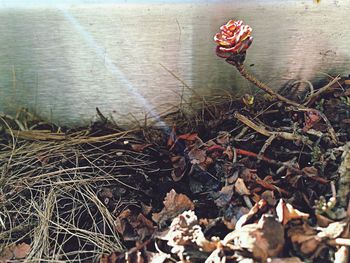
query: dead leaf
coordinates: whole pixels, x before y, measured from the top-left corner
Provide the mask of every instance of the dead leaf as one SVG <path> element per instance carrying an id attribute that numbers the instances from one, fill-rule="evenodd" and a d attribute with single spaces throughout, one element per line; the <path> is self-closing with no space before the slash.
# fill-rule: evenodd
<path id="1" fill-rule="evenodd" d="M 226 257 L 223 253 L 222 248 L 218 248 L 214 250 L 206 260 L 205 263 L 226 263 L 227 261 Z"/>
<path id="2" fill-rule="evenodd" d="M 152 208 L 152 207 L 151 205 L 147 205 L 143 203 L 141 203 L 142 213 L 142 214 L 147 215 L 151 212 Z"/>
<path id="3" fill-rule="evenodd" d="M 261 194 L 261 199 L 262 199 L 266 200 L 269 205 L 271 206 L 275 206 L 276 202 L 275 195 L 274 197 L 274 192 L 272 191 L 267 190 L 265 191 Z"/>
<path id="4" fill-rule="evenodd" d="M 226 145 L 230 143 L 231 134 L 229 132 L 225 131 L 221 131 L 220 133 L 219 131 L 219 135 L 216 138 L 217 143 L 221 145 Z"/>
<path id="5" fill-rule="evenodd" d="M 154 230 L 153 223 L 142 214 L 141 213 L 135 214 L 130 209 L 126 209 L 118 216 L 115 223 L 115 227 L 118 232 L 123 235 L 124 240 L 143 240 L 147 237 L 153 234 Z"/>
<path id="6" fill-rule="evenodd" d="M 262 199 L 253 206 L 248 213 L 239 218 L 239 219 L 236 224 L 236 228 L 240 228 L 251 221 L 251 219 L 257 215 L 263 213 L 264 213 L 265 208 L 267 207 L 267 201 Z"/>
<path id="7" fill-rule="evenodd" d="M 147 262 L 162 263 L 166 261 L 166 259 L 170 258 L 171 256 L 165 253 L 157 253 L 146 251 L 147 261 Z"/>
<path id="8" fill-rule="evenodd" d="M 31 246 L 25 243 L 21 243 L 14 247 L 13 254 L 15 259 L 22 259 L 26 258 L 29 253 L 31 249 Z"/>
<path id="9" fill-rule="evenodd" d="M 250 224 L 245 225 L 239 229 L 237 229 L 227 235 L 222 242 L 223 245 L 232 242 L 237 246 L 238 246 L 249 251 L 253 254 L 254 259 L 266 262 L 267 258 L 271 257 L 275 257 L 280 254 L 283 249 L 285 240 L 284 237 L 284 228 L 273 216 L 269 215 L 263 215 L 258 223 Z"/>
<path id="10" fill-rule="evenodd" d="M 234 154 L 233 150 L 231 146 L 227 146 L 226 150 L 222 153 L 225 155 L 227 155 L 228 160 L 232 161 L 234 156 Z"/>
<path id="11" fill-rule="evenodd" d="M 176 128 L 175 123 L 172 127 L 172 130 L 169 136 L 167 143 L 167 147 L 170 148 L 173 146 L 176 140 L 177 135 L 176 134 Z"/>
<path id="12" fill-rule="evenodd" d="M 144 149 L 149 147 L 153 145 L 151 144 L 130 144 L 131 147 L 133 151 L 138 152 L 142 152 Z"/>
<path id="13" fill-rule="evenodd" d="M 3 249 L 0 254 L 0 263 L 6 263 L 11 260 L 14 256 L 13 251 L 16 245 L 17 244 L 13 244 L 9 245 L 4 248 Z"/>
<path id="14" fill-rule="evenodd" d="M 271 263 L 304 263 L 297 257 L 293 257 L 289 258 L 273 258 L 268 262 Z"/>
<path id="15" fill-rule="evenodd" d="M 183 212 L 187 210 L 194 210 L 195 207 L 193 203 L 186 195 L 182 194 L 177 194 L 173 188 L 166 196 L 163 203 L 164 203 L 164 207 L 161 212 L 157 213 L 153 213 L 152 219 L 157 223 L 161 225 L 163 225 L 166 221 L 175 217 Z"/>
<path id="16" fill-rule="evenodd" d="M 100 263 L 117 263 L 118 258 L 119 258 L 116 252 L 112 252 L 110 255 L 104 254 L 101 256 Z"/>
<path id="17" fill-rule="evenodd" d="M 173 219 L 168 231 L 167 230 L 165 234 L 160 232 L 157 236 L 159 239 L 166 240 L 168 245 L 172 248 L 170 252 L 177 254 L 181 261 L 185 259 L 184 250 L 188 247 L 193 247 L 197 250 L 201 250 L 207 252 L 211 252 L 217 248 L 218 241 L 209 241 L 205 238 L 198 221 L 197 217 L 193 211 L 185 211 Z"/>
<path id="18" fill-rule="evenodd" d="M 205 162 L 207 156 L 205 150 L 199 149 L 196 147 L 194 147 L 189 151 L 188 156 L 189 158 L 191 163 L 194 164 L 200 164 L 204 162 Z"/>
<path id="19" fill-rule="evenodd" d="M 172 163 L 173 169 L 171 173 L 172 179 L 176 182 L 181 180 L 185 174 L 186 170 L 186 160 L 184 156 L 174 156 L 170 158 Z"/>
<path id="20" fill-rule="evenodd" d="M 223 208 L 221 207 L 225 207 L 230 201 L 233 195 L 233 185 L 223 186 L 219 193 L 219 195 L 214 201 L 217 206 Z"/>
<path id="21" fill-rule="evenodd" d="M 305 121 L 303 131 L 305 132 L 312 128 L 313 126 L 321 120 L 321 117 L 317 110 L 311 109 L 310 109 L 304 113 L 304 117 Z"/>
<path id="22" fill-rule="evenodd" d="M 337 250 L 334 257 L 335 257 L 334 262 L 335 263 L 348 263 L 349 261 L 349 248 L 345 246 L 340 246 Z"/>
<path id="23" fill-rule="evenodd" d="M 298 210 L 293 208 L 293 206 L 287 203 L 282 199 L 281 198 L 276 208 L 276 212 L 279 220 L 283 225 L 286 225 L 290 220 L 297 219 L 307 219 L 309 216 L 309 214 L 301 212 Z"/>
<path id="24" fill-rule="evenodd" d="M 315 214 L 317 221 L 317 225 L 321 227 L 327 227 L 329 224 L 334 222 L 334 221 L 324 216 L 317 213 Z"/>
<path id="25" fill-rule="evenodd" d="M 254 169 L 245 168 L 241 171 L 240 176 L 244 181 L 248 183 L 253 182 L 255 182 L 258 176 L 257 175 L 257 171 L 258 170 Z"/>
<path id="26" fill-rule="evenodd" d="M 348 224 L 348 222 L 344 221 L 340 222 L 335 222 L 330 224 L 325 228 L 319 227 L 316 229 L 321 231 L 316 235 L 320 238 L 325 239 L 323 238 L 334 239 L 340 237 L 341 235 L 345 230 Z"/>
<path id="27" fill-rule="evenodd" d="M 249 195 L 251 194 L 249 189 L 247 188 L 243 179 L 242 178 L 238 178 L 235 183 L 235 191 L 240 195 Z"/>
<path id="28" fill-rule="evenodd" d="M 32 247 L 28 244 L 24 243 L 17 244 L 17 245 L 14 243 L 5 247 L 2 251 L 0 255 L 0 263 L 6 263 L 14 259 L 18 260 L 26 258 L 30 252 L 31 248 Z"/>
<path id="29" fill-rule="evenodd" d="M 311 177 L 318 176 L 318 172 L 317 168 L 316 168 L 313 166 L 307 166 L 309 167 L 305 167 L 301 170 L 308 176 Z"/>
<path id="30" fill-rule="evenodd" d="M 289 229 L 287 233 L 293 243 L 300 245 L 300 251 L 305 254 L 308 255 L 314 252 L 321 243 L 321 240 L 317 237 L 315 229 L 314 229 L 307 224 L 305 222 L 304 224 L 300 226 L 296 226 L 290 229 Z"/>

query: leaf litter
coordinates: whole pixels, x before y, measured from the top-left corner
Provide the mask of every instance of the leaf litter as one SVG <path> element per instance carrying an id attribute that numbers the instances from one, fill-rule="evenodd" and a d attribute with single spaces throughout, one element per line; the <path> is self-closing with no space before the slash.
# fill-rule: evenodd
<path id="1" fill-rule="evenodd" d="M 349 229 L 350 148 L 349 144 L 350 128 L 346 120 L 350 118 L 349 92 L 350 88 L 348 78 L 343 78 L 313 99 L 309 104 L 319 111 L 299 111 L 287 105 L 261 97 L 250 99 L 220 99 L 205 100 L 203 110 L 187 113 L 183 108 L 162 117 L 169 123 L 175 123 L 170 134 L 155 125 L 125 130 L 107 118 L 101 118 L 87 127 L 70 129 L 43 122 L 23 109 L 16 117 L 1 115 L 0 163 L 2 172 L 0 180 L 0 262 L 42 261 L 63 262 L 280 262 L 347 262 L 350 244 Z M 325 116 L 336 133 L 337 142 L 324 124 Z"/>

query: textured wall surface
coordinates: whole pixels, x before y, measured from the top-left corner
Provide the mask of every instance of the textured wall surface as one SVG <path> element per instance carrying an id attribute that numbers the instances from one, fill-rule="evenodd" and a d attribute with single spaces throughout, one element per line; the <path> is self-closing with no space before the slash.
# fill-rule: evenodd
<path id="1" fill-rule="evenodd" d="M 107 115 L 111 114 L 116 120 L 128 121 L 134 117 L 139 118 L 147 114 L 156 116 L 173 105 L 177 105 L 183 92 L 185 100 L 190 101 L 192 93 L 184 88 L 181 83 L 164 69 L 162 65 L 176 74 L 199 94 L 208 95 L 228 90 L 239 93 L 243 91 L 255 92 L 254 88 L 234 72 L 232 68 L 216 57 L 213 51 L 215 46 L 212 37 L 219 27 L 229 19 L 242 19 L 253 28 L 254 42 L 248 52 L 247 65 L 255 64 L 249 68 L 261 79 L 278 89 L 289 79 L 305 79 L 317 81 L 325 77 L 321 73 L 336 74 L 349 74 L 350 64 L 350 1 L 321 1 L 318 5 L 313 1 L 260 1 L 254 0 L 209 1 L 111 1 L 89 1 L 60 1 L 66 5 L 56 5 L 55 0 L 48 4 L 43 1 L 14 1 L 0 1 L 0 111 L 11 113 L 24 106 L 57 123 L 75 125 L 89 122 L 95 114 L 95 106 Z"/>

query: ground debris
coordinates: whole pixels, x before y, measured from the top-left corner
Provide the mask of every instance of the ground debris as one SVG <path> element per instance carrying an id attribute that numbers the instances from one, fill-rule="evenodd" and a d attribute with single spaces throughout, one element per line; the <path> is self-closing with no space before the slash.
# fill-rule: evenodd
<path id="1" fill-rule="evenodd" d="M 155 126 L 125 130 L 104 119 L 87 127 L 72 129 L 60 127 L 28 117 L 23 110 L 17 119 L 4 115 L 0 121 L 0 168 L 0 262 L 16 261 L 77 262 L 235 262 L 347 262 L 350 244 L 349 227 L 349 164 L 350 114 L 349 83 L 341 80 L 341 87 L 334 82 L 320 93 L 316 88 L 307 101 L 307 106 L 317 109 L 297 108 L 250 95 L 237 100 L 204 101 L 204 109 L 187 114 L 182 110 L 163 118 L 168 123 L 174 123 L 170 134 Z"/>

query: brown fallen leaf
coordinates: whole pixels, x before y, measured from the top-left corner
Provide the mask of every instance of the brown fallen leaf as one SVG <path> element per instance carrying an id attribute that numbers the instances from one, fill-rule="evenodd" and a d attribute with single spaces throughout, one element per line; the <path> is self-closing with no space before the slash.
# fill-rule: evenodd
<path id="1" fill-rule="evenodd" d="M 273 191 L 265 190 L 267 191 L 264 191 L 261 195 L 261 199 L 263 199 L 267 201 L 268 205 L 273 206 L 275 206 L 277 201 L 276 202 L 275 196 Z"/>
<path id="2" fill-rule="evenodd" d="M 217 247 L 219 241 L 210 241 L 206 239 L 202 231 L 198 221 L 197 217 L 193 211 L 185 211 L 173 219 L 171 224 L 168 230 L 164 233 L 159 233 L 156 237 L 162 240 L 166 240 L 168 245 L 172 248 L 171 252 L 175 254 L 180 258 L 181 262 L 189 262 L 188 260 L 184 261 L 186 257 L 184 254 L 185 250 L 191 247 L 192 249 L 196 250 L 200 250 L 206 252 L 210 252 L 214 251 Z"/>
<path id="3" fill-rule="evenodd" d="M 285 240 L 284 235 L 284 228 L 273 216 L 264 214 L 258 222 L 259 223 L 249 224 L 245 225 L 239 229 L 233 231 L 226 236 L 222 242 L 223 246 L 233 242 L 236 246 L 240 247 L 249 251 L 252 253 L 254 259 L 264 262 L 266 262 L 268 257 L 276 257 L 282 252 L 284 245 Z"/>
<path id="4" fill-rule="evenodd" d="M 293 243 L 295 243 L 300 246 L 300 250 L 303 254 L 308 255 L 313 253 L 318 247 L 321 243 L 321 239 L 317 237 L 317 233 L 316 230 L 311 227 L 306 223 L 304 223 L 304 224 L 300 226 L 296 226 L 292 228 L 287 231 L 287 234 Z"/>
<path id="5" fill-rule="evenodd" d="M 195 207 L 193 203 L 186 195 L 182 194 L 177 194 L 175 190 L 173 188 L 166 196 L 163 202 L 164 206 L 164 207 L 161 212 L 157 213 L 153 213 L 152 218 L 154 221 L 160 225 L 162 225 L 168 220 L 174 218 L 178 215 L 187 210 L 194 210 Z"/>
<path id="6" fill-rule="evenodd" d="M 309 214 L 301 212 L 298 210 L 293 208 L 293 206 L 287 203 L 282 199 L 281 198 L 276 208 L 276 212 L 279 220 L 283 225 L 286 225 L 290 220 L 297 219 L 307 219 L 309 216 Z"/>
<path id="7" fill-rule="evenodd" d="M 185 174 L 187 166 L 186 164 L 186 160 L 184 156 L 174 156 L 170 158 L 172 159 L 171 160 L 173 168 L 171 175 L 172 179 L 176 182 L 181 180 Z"/>
<path id="8" fill-rule="evenodd" d="M 308 131 L 310 129 L 317 123 L 321 120 L 321 117 L 317 110 L 311 109 L 307 110 L 309 111 L 305 111 L 304 115 L 305 121 L 303 129 L 304 132 Z"/>
<path id="9" fill-rule="evenodd" d="M 143 240 L 147 237 L 152 235 L 155 229 L 153 223 L 142 214 L 141 213 L 135 214 L 130 209 L 126 209 L 118 216 L 115 223 L 117 232 L 123 235 L 124 240 Z"/>
<path id="10" fill-rule="evenodd" d="M 31 246 L 29 244 L 23 243 L 19 243 L 21 244 L 17 244 L 17 247 L 16 245 L 13 251 L 13 254 L 15 259 L 22 259 L 26 258 L 29 253 L 31 249 Z"/>
<path id="11" fill-rule="evenodd" d="M 189 158 L 191 163 L 194 164 L 200 164 L 204 162 L 205 162 L 206 158 L 207 158 L 205 150 L 199 149 L 195 146 L 189 151 L 188 156 Z"/>
<path id="12" fill-rule="evenodd" d="M 140 152 L 142 152 L 144 149 L 149 147 L 153 145 L 151 144 L 130 144 L 131 147 L 133 151 Z"/>
<path id="13" fill-rule="evenodd" d="M 30 245 L 23 242 L 24 243 L 16 244 L 11 244 L 5 247 L 2 251 L 0 255 L 0 263 L 6 263 L 12 260 L 13 259 L 18 260 L 26 258 L 30 252 L 31 248 L 31 246 Z"/>
<path id="14" fill-rule="evenodd" d="M 324 216 L 317 213 L 316 212 L 315 216 L 317 220 L 317 225 L 321 227 L 327 227 L 329 224 L 334 222 L 334 221 Z"/>

